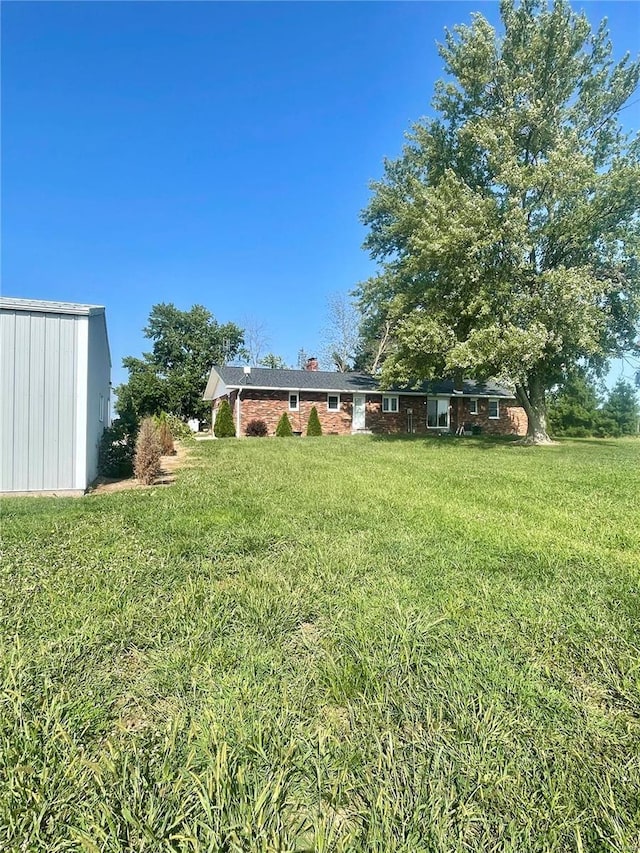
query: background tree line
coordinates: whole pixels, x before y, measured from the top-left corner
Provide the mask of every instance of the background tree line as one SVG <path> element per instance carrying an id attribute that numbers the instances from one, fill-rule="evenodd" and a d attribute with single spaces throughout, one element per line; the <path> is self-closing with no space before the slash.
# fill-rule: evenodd
<path id="1" fill-rule="evenodd" d="M 548 407 L 550 430 L 555 437 L 568 436 L 581 437 L 594 436 L 601 437 L 610 436 L 637 435 L 640 431 L 640 408 L 635 390 L 632 384 L 620 378 L 610 391 L 601 393 L 595 379 L 584 368 L 576 371 L 564 382 L 550 393 Z"/>

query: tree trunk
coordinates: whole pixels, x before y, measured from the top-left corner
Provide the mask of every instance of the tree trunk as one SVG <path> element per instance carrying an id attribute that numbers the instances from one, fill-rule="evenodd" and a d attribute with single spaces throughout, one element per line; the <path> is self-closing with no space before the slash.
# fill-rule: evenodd
<path id="1" fill-rule="evenodd" d="M 529 377 L 528 389 L 521 385 L 516 385 L 517 397 L 525 409 L 528 421 L 527 435 L 524 443 L 536 445 L 549 444 L 553 443 L 548 435 L 547 426 L 546 405 L 544 385 L 538 376 Z"/>

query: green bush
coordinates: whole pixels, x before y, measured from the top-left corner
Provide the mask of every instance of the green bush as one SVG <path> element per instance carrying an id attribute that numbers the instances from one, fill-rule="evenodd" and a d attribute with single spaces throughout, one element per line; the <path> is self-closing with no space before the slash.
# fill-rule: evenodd
<path id="1" fill-rule="evenodd" d="M 309 436 L 322 436 L 322 430 L 316 406 L 313 406 L 310 413 L 308 421 L 306 435 Z"/>
<path id="2" fill-rule="evenodd" d="M 179 441 L 184 441 L 192 438 L 193 434 L 188 425 L 176 415 L 169 413 L 165 413 L 167 422 L 174 440 Z"/>
<path id="3" fill-rule="evenodd" d="M 275 433 L 277 437 L 292 437 L 293 433 L 291 424 L 287 413 L 284 412 L 281 417 L 277 425 Z"/>
<path id="4" fill-rule="evenodd" d="M 98 471 L 100 475 L 110 478 L 129 477 L 133 474 L 134 437 L 128 425 L 120 419 L 116 419 L 111 426 L 104 430 L 99 444 L 98 463 Z"/>
<path id="5" fill-rule="evenodd" d="M 137 479 L 145 485 L 150 485 L 160 473 L 160 460 L 162 452 L 159 431 L 152 417 L 147 417 L 142 421 L 136 442 L 134 462 L 134 472 Z"/>
<path id="6" fill-rule="evenodd" d="M 231 408 L 227 400 L 223 400 L 217 412 L 214 427 L 214 433 L 217 438 L 235 437 L 236 433 Z"/>

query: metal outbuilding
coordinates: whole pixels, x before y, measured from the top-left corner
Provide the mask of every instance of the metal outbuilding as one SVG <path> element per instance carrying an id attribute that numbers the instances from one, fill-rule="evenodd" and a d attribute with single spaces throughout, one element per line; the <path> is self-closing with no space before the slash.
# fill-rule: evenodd
<path id="1" fill-rule="evenodd" d="M 111 364 L 104 306 L 0 297 L 0 493 L 51 492 L 63 494 L 82 493 L 97 475 L 98 445 L 104 428 L 109 425 Z"/>

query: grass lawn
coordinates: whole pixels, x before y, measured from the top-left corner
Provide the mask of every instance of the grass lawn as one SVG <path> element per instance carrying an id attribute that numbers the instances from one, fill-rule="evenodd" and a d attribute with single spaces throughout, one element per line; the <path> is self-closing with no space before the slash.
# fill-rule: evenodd
<path id="1" fill-rule="evenodd" d="M 75 499 L 7 499 L 2 501 L 0 773 L 0 848 L 4 851 L 395 851 L 514 851 L 629 851 L 640 850 L 640 441 L 575 441 L 536 450 L 481 439 L 391 439 L 326 437 L 319 439 L 220 441 L 197 444 L 175 485 Z"/>

